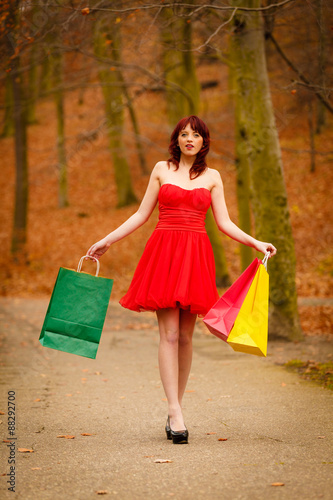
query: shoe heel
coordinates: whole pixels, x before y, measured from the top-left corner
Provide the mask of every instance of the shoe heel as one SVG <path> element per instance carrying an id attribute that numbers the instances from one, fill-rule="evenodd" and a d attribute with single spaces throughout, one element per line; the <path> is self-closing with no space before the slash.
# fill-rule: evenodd
<path id="1" fill-rule="evenodd" d="M 168 416 L 167 422 L 165 427 L 165 431 L 167 436 L 167 439 L 170 440 L 172 439 L 170 423 L 170 417 Z"/>

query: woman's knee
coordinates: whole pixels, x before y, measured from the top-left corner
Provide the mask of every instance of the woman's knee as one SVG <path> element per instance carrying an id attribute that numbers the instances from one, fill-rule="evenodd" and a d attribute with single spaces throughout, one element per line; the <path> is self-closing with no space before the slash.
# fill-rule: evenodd
<path id="1" fill-rule="evenodd" d="M 181 330 L 179 336 L 179 345 L 183 345 L 181 346 L 187 345 L 192 343 L 193 331 L 192 329 L 188 330 Z"/>
<path id="2" fill-rule="evenodd" d="M 170 344 L 177 344 L 179 341 L 179 329 L 177 328 L 167 327 L 169 328 L 162 328 L 160 332 L 160 336 L 161 340 Z"/>

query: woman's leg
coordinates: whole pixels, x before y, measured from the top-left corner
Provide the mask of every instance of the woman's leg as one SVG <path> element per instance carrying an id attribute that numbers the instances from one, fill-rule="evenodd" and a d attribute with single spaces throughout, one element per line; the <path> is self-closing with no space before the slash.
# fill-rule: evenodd
<path id="1" fill-rule="evenodd" d="M 182 400 L 185 390 L 190 372 L 192 360 L 192 340 L 196 318 L 196 314 L 193 314 L 188 311 L 180 309 L 179 332 L 178 364 L 179 375 L 178 382 L 178 400 L 180 405 L 182 404 Z"/>
<path id="2" fill-rule="evenodd" d="M 162 382 L 168 402 L 168 414 L 170 417 L 170 425 L 174 431 L 184 430 L 185 426 L 179 401 L 178 393 L 179 381 L 179 361 L 178 363 L 179 329 L 180 312 L 177 307 L 176 309 L 162 309 L 157 311 L 157 315 L 160 334 L 160 341 L 158 355 L 160 374 Z"/>

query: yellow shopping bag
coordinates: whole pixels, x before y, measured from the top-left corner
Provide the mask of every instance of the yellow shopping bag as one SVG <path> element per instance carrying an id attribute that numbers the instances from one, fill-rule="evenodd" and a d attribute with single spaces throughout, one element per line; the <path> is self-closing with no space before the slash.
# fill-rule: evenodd
<path id="1" fill-rule="evenodd" d="M 265 357 L 267 353 L 268 327 L 268 309 L 269 287 L 269 277 L 266 268 L 267 259 L 263 259 L 263 264 L 260 264 L 252 283 L 242 305 L 233 327 L 228 337 L 227 341 L 235 351 L 243 352 Z"/>

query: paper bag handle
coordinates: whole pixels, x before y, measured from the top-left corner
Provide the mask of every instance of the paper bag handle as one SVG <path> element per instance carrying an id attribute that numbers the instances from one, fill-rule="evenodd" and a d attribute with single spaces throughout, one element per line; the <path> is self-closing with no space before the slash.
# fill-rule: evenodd
<path id="1" fill-rule="evenodd" d="M 97 264 L 97 268 L 95 276 L 97 277 L 99 273 L 100 268 L 100 264 L 98 259 L 94 257 L 89 255 L 86 255 L 82 257 L 81 258 L 78 265 L 77 272 L 81 272 L 81 270 L 83 262 L 84 259 L 89 258 L 95 260 L 95 261 Z"/>
<path id="2" fill-rule="evenodd" d="M 262 258 L 262 263 L 265 267 L 265 268 L 267 272 L 267 264 L 268 258 L 270 254 L 269 250 L 265 255 L 263 259 Z"/>

